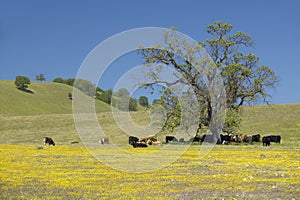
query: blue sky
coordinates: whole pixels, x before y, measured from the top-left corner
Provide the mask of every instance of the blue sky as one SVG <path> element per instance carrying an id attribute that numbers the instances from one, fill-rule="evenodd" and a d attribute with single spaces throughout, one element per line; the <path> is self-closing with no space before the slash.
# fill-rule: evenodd
<path id="1" fill-rule="evenodd" d="M 206 26 L 218 20 L 233 24 L 234 30 L 244 32 L 252 36 L 255 46 L 250 50 L 260 58 L 260 64 L 268 65 L 275 71 L 280 80 L 279 85 L 273 93 L 273 98 L 271 102 L 275 104 L 300 103 L 300 97 L 298 77 L 300 73 L 299 59 L 300 55 L 299 45 L 300 41 L 300 1 L 294 0 L 279 0 L 275 1 L 267 0 L 243 1 L 239 0 L 215 1 L 188 0 L 184 1 L 168 1 L 156 0 L 146 1 L 138 0 L 118 1 L 114 0 L 106 1 L 65 1 L 54 0 L 50 1 L 37 1 L 29 0 L 25 1 L 5 0 L 0 0 L 0 65 L 1 71 L 0 80 L 14 80 L 16 75 L 26 75 L 33 80 L 38 73 L 44 73 L 48 82 L 57 77 L 67 78 L 76 76 L 77 71 L 85 58 L 92 49 L 110 36 L 129 29 L 144 27 L 158 27 L 169 28 L 174 25 L 179 31 L 192 37 L 197 40 L 204 40 L 208 37 L 205 31 Z M 124 68 L 123 63 L 117 62 L 116 71 L 100 87 L 107 89 L 113 84 L 114 76 Z"/>

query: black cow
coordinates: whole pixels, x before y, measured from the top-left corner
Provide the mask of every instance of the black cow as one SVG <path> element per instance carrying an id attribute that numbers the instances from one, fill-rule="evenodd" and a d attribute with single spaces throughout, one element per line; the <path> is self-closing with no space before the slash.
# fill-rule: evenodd
<path id="1" fill-rule="evenodd" d="M 144 148 L 148 147 L 148 145 L 144 143 L 138 142 L 134 143 L 131 145 L 135 148 Z"/>
<path id="2" fill-rule="evenodd" d="M 263 146 L 270 146 L 270 144 L 271 140 L 269 136 L 264 136 L 262 139 Z"/>
<path id="3" fill-rule="evenodd" d="M 201 137 L 198 135 L 196 135 L 190 139 L 190 142 L 201 142 Z"/>
<path id="4" fill-rule="evenodd" d="M 184 143 L 185 142 L 184 138 L 180 138 L 179 141 L 180 143 Z"/>
<path id="5" fill-rule="evenodd" d="M 43 141 L 45 146 L 47 144 L 50 146 L 51 145 L 55 146 L 55 143 L 52 138 L 48 137 L 44 137 Z"/>
<path id="6" fill-rule="evenodd" d="M 281 139 L 281 136 L 279 135 L 273 135 L 269 136 L 266 137 L 269 137 L 271 142 L 280 143 Z"/>
<path id="7" fill-rule="evenodd" d="M 260 134 L 255 134 L 257 135 L 252 135 L 252 142 L 260 142 L 260 138 L 261 138 Z"/>
<path id="8" fill-rule="evenodd" d="M 171 136 L 166 136 L 166 143 L 170 142 L 169 141 L 173 142 L 177 142 L 179 141 L 175 138 L 177 137 Z"/>
<path id="9" fill-rule="evenodd" d="M 135 143 L 137 143 L 139 140 L 140 139 L 134 136 L 129 136 L 129 144 L 132 145 Z"/>
<path id="10" fill-rule="evenodd" d="M 207 134 L 204 134 L 201 139 L 201 143 L 202 142 L 214 143 L 221 144 L 221 141 L 219 140 L 217 140 L 216 136 Z"/>
<path id="11" fill-rule="evenodd" d="M 229 144 L 227 143 L 231 142 L 231 136 L 229 135 L 223 135 L 221 134 L 220 136 L 221 140 L 221 144 Z"/>

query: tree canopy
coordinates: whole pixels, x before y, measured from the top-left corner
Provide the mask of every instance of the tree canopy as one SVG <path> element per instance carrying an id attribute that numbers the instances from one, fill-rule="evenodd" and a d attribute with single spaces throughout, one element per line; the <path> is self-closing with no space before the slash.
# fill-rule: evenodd
<path id="1" fill-rule="evenodd" d="M 139 103 L 141 106 L 148 107 L 149 105 L 148 98 L 145 96 L 140 96 L 139 99 Z"/>
<path id="2" fill-rule="evenodd" d="M 15 83 L 15 84 L 18 89 L 26 91 L 31 82 L 29 78 L 25 76 L 16 76 Z"/>
<path id="3" fill-rule="evenodd" d="M 242 105 L 260 102 L 268 102 L 270 89 L 276 86 L 277 79 L 275 73 L 270 67 L 259 64 L 259 58 L 247 50 L 253 45 L 251 36 L 241 32 L 233 32 L 233 26 L 227 23 L 215 22 L 214 24 L 208 25 L 206 30 L 209 36 L 207 40 L 200 42 L 196 45 L 192 45 L 182 38 L 176 36 L 176 31 L 172 30 L 165 33 L 165 43 L 149 48 L 140 47 L 137 51 L 143 57 L 145 64 L 149 71 L 148 75 L 151 80 L 143 86 L 152 86 L 156 84 L 163 84 L 168 87 L 178 84 L 184 84 L 189 86 L 190 90 L 195 94 L 199 108 L 199 115 L 197 116 L 199 120 L 198 130 L 204 127 L 211 127 L 213 124 L 214 107 L 220 95 L 226 97 L 225 107 L 226 111 L 225 122 L 222 130 L 229 133 L 234 132 L 241 122 L 239 112 Z M 176 71 L 174 74 L 176 80 L 172 82 L 168 81 L 163 81 L 158 78 L 163 65 L 171 66 Z M 210 93 L 210 85 L 214 83 L 213 78 L 219 73 L 224 86 L 224 93 L 214 94 Z M 196 55 L 203 47 L 210 55 L 209 59 L 206 57 L 198 62 Z M 209 66 L 209 71 L 207 67 L 202 71 L 196 70 L 198 66 L 195 65 L 204 65 Z M 219 131 L 211 129 L 212 133 L 219 139 Z M 172 109 L 169 110 L 173 113 L 177 112 L 176 105 L 173 105 Z M 160 64 L 154 69 L 152 63 Z M 165 122 L 177 126 L 178 123 Z M 170 102 L 177 102 L 172 97 Z M 171 96 L 167 93 L 164 93 L 165 97 Z M 167 103 L 164 98 L 163 104 Z M 174 122 L 174 119 L 169 119 Z"/>

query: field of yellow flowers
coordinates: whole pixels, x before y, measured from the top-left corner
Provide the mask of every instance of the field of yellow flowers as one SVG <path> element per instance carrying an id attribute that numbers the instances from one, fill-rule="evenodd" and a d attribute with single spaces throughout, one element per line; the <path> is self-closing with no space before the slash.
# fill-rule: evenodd
<path id="1" fill-rule="evenodd" d="M 88 152 L 84 146 L 78 145 L 46 146 L 42 150 L 33 145 L 22 145 L 0 144 L 0 199 L 298 199 L 300 195 L 300 160 L 299 147 L 290 147 L 278 146 L 264 147 L 257 145 L 240 146 L 236 145 L 217 145 L 204 157 L 199 156 L 199 145 L 191 145 L 187 151 L 177 160 L 168 166 L 154 171 L 142 173 L 129 173 L 115 170 L 97 160 Z M 147 153 L 147 151 L 153 151 L 154 146 L 146 149 L 134 149 L 130 146 L 123 145 L 126 150 Z M 98 153 L 108 153 L 100 148 Z M 124 161 L 120 161 L 119 165 L 124 165 Z M 172 154 L 171 149 L 168 153 Z M 160 161 L 156 160 L 153 164 Z M 112 159 L 116 158 L 115 154 Z"/>

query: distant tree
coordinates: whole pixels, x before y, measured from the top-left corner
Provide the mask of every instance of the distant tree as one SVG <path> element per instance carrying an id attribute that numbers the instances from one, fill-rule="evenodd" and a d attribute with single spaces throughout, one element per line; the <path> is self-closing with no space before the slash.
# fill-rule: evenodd
<path id="1" fill-rule="evenodd" d="M 56 77 L 58 78 L 53 79 L 53 82 L 60 83 L 64 83 L 64 80 L 60 77 Z"/>
<path id="2" fill-rule="evenodd" d="M 148 98 L 145 96 L 140 96 L 139 99 L 139 103 L 141 106 L 148 107 L 149 105 Z"/>
<path id="3" fill-rule="evenodd" d="M 75 78 L 69 78 L 65 80 L 64 79 L 63 83 L 71 86 L 74 86 Z"/>
<path id="4" fill-rule="evenodd" d="M 114 92 L 114 96 L 118 97 L 122 97 L 126 96 L 126 97 L 130 96 L 130 95 L 129 91 L 125 88 L 123 88 L 119 89 L 115 94 Z"/>
<path id="5" fill-rule="evenodd" d="M 30 84 L 31 82 L 29 78 L 25 76 L 16 76 L 15 83 L 15 84 L 18 89 L 26 91 L 26 90 Z"/>
<path id="6" fill-rule="evenodd" d="M 96 92 L 96 86 L 94 84 L 87 80 L 81 79 L 75 79 L 75 83 L 74 81 L 73 86 L 75 87 L 84 93 L 89 96 L 94 97 Z"/>
<path id="7" fill-rule="evenodd" d="M 108 90 L 101 92 L 103 93 L 98 93 L 96 94 L 96 98 L 108 104 L 111 104 L 112 99 L 112 95 L 113 91 L 110 89 Z"/>
<path id="8" fill-rule="evenodd" d="M 133 98 L 130 97 L 130 93 L 126 88 L 122 88 L 115 92 L 113 93 L 112 100 L 111 104 L 118 109 L 124 111 L 136 111 L 137 109 L 137 99 Z"/>
<path id="9" fill-rule="evenodd" d="M 96 88 L 96 92 L 101 93 L 105 92 L 104 91 L 104 90 L 98 87 Z"/>
<path id="10" fill-rule="evenodd" d="M 41 74 L 36 75 L 36 80 L 38 81 L 42 81 L 40 82 L 47 80 L 45 78 L 45 74 L 39 73 Z"/>
<path id="11" fill-rule="evenodd" d="M 71 101 L 72 99 L 72 93 L 68 93 L 68 97 Z"/>
<path id="12" fill-rule="evenodd" d="M 162 105 L 161 99 L 154 99 L 152 103 L 154 105 Z"/>
<path id="13" fill-rule="evenodd" d="M 129 111 L 137 111 L 137 99 L 133 98 L 130 98 L 129 103 Z"/>

